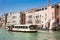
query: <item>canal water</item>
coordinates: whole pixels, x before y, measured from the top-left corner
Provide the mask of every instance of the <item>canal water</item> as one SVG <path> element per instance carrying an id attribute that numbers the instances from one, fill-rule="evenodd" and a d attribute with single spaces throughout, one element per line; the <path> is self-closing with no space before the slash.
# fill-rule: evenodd
<path id="1" fill-rule="evenodd" d="M 28 33 L 16 32 L 12 32 L 5 30 L 7 29 L 1 28 L 0 29 L 0 40 L 60 40 L 60 31 L 40 31 L 36 33 Z"/>

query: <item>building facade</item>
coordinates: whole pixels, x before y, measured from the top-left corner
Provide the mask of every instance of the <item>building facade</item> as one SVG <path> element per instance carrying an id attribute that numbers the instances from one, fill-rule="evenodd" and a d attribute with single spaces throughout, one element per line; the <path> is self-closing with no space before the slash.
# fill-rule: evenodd
<path id="1" fill-rule="evenodd" d="M 25 15 L 25 14 L 21 12 L 10 12 L 12 13 L 8 13 L 7 19 L 7 23 L 6 26 L 11 26 L 12 25 L 17 26 L 25 24 L 25 17 L 24 19 Z"/>
<path id="2" fill-rule="evenodd" d="M 1 16 L 0 18 L 0 28 L 2 24 L 1 21 Z"/>
<path id="3" fill-rule="evenodd" d="M 7 22 L 6 26 L 17 25 L 21 24 L 20 23 L 20 19 L 21 21 L 20 16 L 20 12 L 11 12 L 10 14 L 9 12 L 7 18 Z"/>
<path id="4" fill-rule="evenodd" d="M 1 27 L 5 27 L 7 22 L 7 14 L 3 14 L 5 15 L 2 15 L 0 19 L 1 23 Z"/>
<path id="5" fill-rule="evenodd" d="M 51 25 L 55 22 L 59 24 L 60 26 L 60 3 L 56 3 L 58 4 L 46 6 L 41 8 L 37 8 L 30 10 L 27 12 L 26 13 L 26 22 L 27 24 L 31 24 L 36 25 L 34 24 L 39 25 L 43 25 L 45 28 L 47 23 L 48 25 L 48 21 L 50 23 L 49 26 L 50 30 L 53 26 Z"/>
<path id="6" fill-rule="evenodd" d="M 24 25 L 25 24 L 25 25 L 38 25 L 38 27 L 41 27 L 41 26 L 45 27 L 45 29 L 47 24 L 49 23 L 48 28 L 50 28 L 51 29 L 53 26 L 52 25 L 54 22 L 60 25 L 60 3 L 54 4 L 54 5 L 49 5 L 41 8 L 34 8 L 23 12 L 10 12 L 10 13 L 8 13 L 8 15 L 2 16 L 2 22 L 5 22 L 5 24 L 6 26 L 11 26 L 12 25 L 18 26 L 18 25 Z M 5 19 L 4 18 L 5 18 Z M 4 19 L 4 20 L 3 20 Z M 3 24 L 4 25 L 4 24 Z"/>

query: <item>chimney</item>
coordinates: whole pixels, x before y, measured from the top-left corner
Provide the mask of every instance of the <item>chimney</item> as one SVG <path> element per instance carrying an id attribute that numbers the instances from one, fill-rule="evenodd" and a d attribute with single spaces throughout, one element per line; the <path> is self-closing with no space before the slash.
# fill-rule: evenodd
<path id="1" fill-rule="evenodd" d="M 50 6 L 50 0 L 48 0 L 48 6 Z"/>

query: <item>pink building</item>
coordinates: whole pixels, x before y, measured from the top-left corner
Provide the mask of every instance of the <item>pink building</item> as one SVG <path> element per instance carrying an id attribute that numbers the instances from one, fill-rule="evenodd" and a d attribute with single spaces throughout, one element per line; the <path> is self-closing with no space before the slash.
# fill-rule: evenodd
<path id="1" fill-rule="evenodd" d="M 7 22 L 7 15 L 9 14 L 6 14 L 2 15 L 1 19 L 1 23 L 2 23 L 1 27 L 5 27 Z"/>
<path id="2" fill-rule="evenodd" d="M 53 23 L 56 23 L 60 25 L 60 3 L 56 3 L 58 4 L 50 5 L 40 8 L 35 8 L 28 10 L 24 12 L 14 12 L 7 14 L 9 15 L 6 14 L 2 16 L 2 19 L 1 19 L 4 26 L 7 25 L 7 26 L 14 24 L 19 25 L 17 24 L 22 25 L 24 24 L 29 25 L 38 25 L 38 27 L 41 27 L 42 24 L 44 28 L 48 27 L 50 29 L 54 28 L 53 27 Z M 49 23 L 49 25 L 47 27 L 46 25 Z M 8 25 L 8 24 L 9 24 L 10 25 Z"/>
<path id="3" fill-rule="evenodd" d="M 30 10 L 26 12 L 26 23 L 28 24 L 32 24 L 36 25 L 34 24 L 39 25 L 43 25 L 46 29 L 46 24 L 48 24 L 48 21 L 50 23 L 48 27 L 50 29 L 52 29 L 53 26 L 52 26 L 55 21 L 57 24 L 60 24 L 60 6 L 59 8 L 60 4 L 60 3 L 56 3 L 58 4 L 50 5 L 40 8 L 35 8 Z M 28 22 L 29 21 L 31 22 Z"/>

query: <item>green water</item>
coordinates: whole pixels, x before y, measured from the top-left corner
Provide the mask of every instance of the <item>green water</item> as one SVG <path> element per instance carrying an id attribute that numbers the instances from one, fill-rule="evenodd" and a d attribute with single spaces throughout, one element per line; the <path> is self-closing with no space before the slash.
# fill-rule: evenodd
<path id="1" fill-rule="evenodd" d="M 34 33 L 28 33 L 16 32 L 10 32 L 5 29 L 1 28 L 0 29 L 0 40 L 60 40 L 60 31 L 51 32 L 49 31 L 40 32 Z"/>

